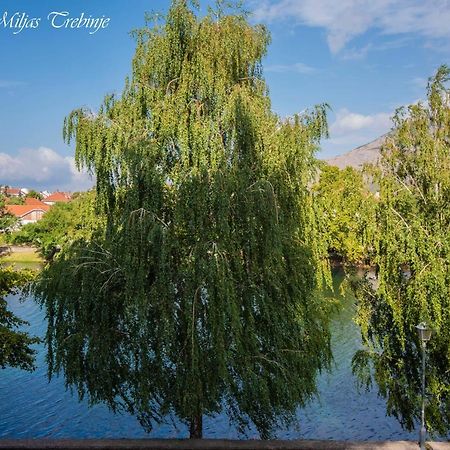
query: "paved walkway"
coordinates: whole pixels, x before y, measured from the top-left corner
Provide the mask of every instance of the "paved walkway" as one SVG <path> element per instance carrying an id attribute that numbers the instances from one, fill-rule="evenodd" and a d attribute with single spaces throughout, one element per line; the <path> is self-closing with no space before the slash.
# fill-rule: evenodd
<path id="1" fill-rule="evenodd" d="M 19 449 L 42 450 L 46 449 L 61 450 L 88 450 L 93 449 L 104 450 L 109 449 L 128 450 L 419 450 L 417 442 L 403 441 L 375 441 L 369 442 L 335 441 L 291 440 L 287 441 L 277 440 L 268 441 L 250 440 L 241 441 L 231 440 L 214 440 L 210 439 L 194 440 L 166 440 L 146 439 L 132 440 L 127 439 L 109 440 L 105 439 L 99 440 L 52 440 L 40 439 L 18 440 L 0 440 L 0 450 L 7 449 Z M 450 450 L 450 443 L 436 442 L 429 442 L 426 448 L 430 450 Z"/>

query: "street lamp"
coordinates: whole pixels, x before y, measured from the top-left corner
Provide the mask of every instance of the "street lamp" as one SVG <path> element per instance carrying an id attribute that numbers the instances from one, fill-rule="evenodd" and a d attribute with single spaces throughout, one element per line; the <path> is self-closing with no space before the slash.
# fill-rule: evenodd
<path id="1" fill-rule="evenodd" d="M 431 328 L 424 322 L 422 322 L 416 326 L 419 338 L 421 342 L 422 354 L 422 397 L 421 420 L 421 427 L 419 436 L 420 442 L 420 449 L 425 450 L 425 437 L 426 433 L 425 422 L 425 367 L 426 345 L 429 340 L 430 340 L 432 332 Z"/>

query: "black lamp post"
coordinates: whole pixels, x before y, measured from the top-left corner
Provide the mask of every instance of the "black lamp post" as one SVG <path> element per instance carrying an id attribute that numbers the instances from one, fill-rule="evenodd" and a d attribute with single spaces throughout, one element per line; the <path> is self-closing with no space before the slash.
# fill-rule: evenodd
<path id="1" fill-rule="evenodd" d="M 431 328 L 427 326 L 426 322 L 423 322 L 416 326 L 416 327 L 421 344 L 422 352 L 422 396 L 421 419 L 421 425 L 419 437 L 420 441 L 420 449 L 425 450 L 425 438 L 426 434 L 425 421 L 425 371 L 426 343 L 430 340 L 432 332 Z"/>

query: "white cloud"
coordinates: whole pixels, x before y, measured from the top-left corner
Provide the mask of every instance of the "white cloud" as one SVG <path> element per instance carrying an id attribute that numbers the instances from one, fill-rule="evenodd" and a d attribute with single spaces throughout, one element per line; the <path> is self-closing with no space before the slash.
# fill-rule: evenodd
<path id="1" fill-rule="evenodd" d="M 265 0 L 256 7 L 254 12 L 257 19 L 270 22 L 281 19 L 294 19 L 300 24 L 313 27 L 325 28 L 327 35 L 327 41 L 332 54 L 340 51 L 355 37 L 363 34 L 370 29 L 375 29 L 384 34 L 394 35 L 411 33 L 429 39 L 450 38 L 450 4 L 448 0 L 308 0 L 281 0 L 273 1 Z"/>
<path id="2" fill-rule="evenodd" d="M 330 124 L 330 139 L 323 142 L 323 151 L 321 157 L 329 157 L 349 151 L 361 145 L 366 144 L 383 135 L 391 129 L 392 125 L 391 117 L 393 113 L 378 113 L 370 115 L 365 115 L 349 111 L 350 110 L 344 108 L 337 111 L 335 120 Z"/>
<path id="3" fill-rule="evenodd" d="M 380 113 L 372 115 L 364 115 L 352 112 L 344 108 L 337 111 L 335 120 L 330 127 L 330 136 L 340 136 L 363 129 L 380 130 L 388 129 L 391 125 L 391 113 Z"/>
<path id="4" fill-rule="evenodd" d="M 347 60 L 355 60 L 364 59 L 368 53 L 370 51 L 374 48 L 373 45 L 369 44 L 365 46 L 360 48 L 347 48 L 342 51 L 341 54 L 342 59 Z"/>
<path id="5" fill-rule="evenodd" d="M 78 171 L 75 166 L 74 158 L 69 156 L 63 156 L 49 148 L 41 147 L 37 149 L 22 149 L 15 155 L 0 153 L 0 184 L 5 184 L 13 186 L 40 189 L 72 191 L 85 190 L 92 187 L 93 183 L 92 179 L 87 173 Z"/>
<path id="6" fill-rule="evenodd" d="M 347 47 L 340 51 L 340 55 L 343 59 L 350 60 L 364 59 L 369 52 L 379 52 L 387 50 L 401 48 L 408 44 L 412 38 L 403 36 L 399 38 L 395 38 L 385 42 L 374 44 L 375 43 L 370 43 L 361 47 Z"/>
<path id="7" fill-rule="evenodd" d="M 0 89 L 3 88 L 9 88 L 22 86 L 26 85 L 26 83 L 18 81 L 14 81 L 4 80 L 0 79 Z"/>
<path id="8" fill-rule="evenodd" d="M 293 72 L 301 74 L 310 74 L 315 72 L 317 70 L 312 67 L 300 62 L 292 64 L 286 65 L 281 64 L 271 65 L 265 66 L 265 71 L 267 72 L 282 73 Z"/>
<path id="9" fill-rule="evenodd" d="M 425 91 L 428 83 L 428 80 L 422 77 L 414 77 L 411 81 L 411 83 L 414 87 L 419 89 L 423 92 Z"/>

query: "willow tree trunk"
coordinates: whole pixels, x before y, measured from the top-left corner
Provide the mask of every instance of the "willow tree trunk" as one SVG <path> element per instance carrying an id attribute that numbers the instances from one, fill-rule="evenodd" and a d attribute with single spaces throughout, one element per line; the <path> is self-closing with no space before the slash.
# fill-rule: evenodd
<path id="1" fill-rule="evenodd" d="M 202 415 L 201 413 L 191 418 L 190 427 L 190 439 L 201 439 L 203 436 L 203 426 Z"/>

